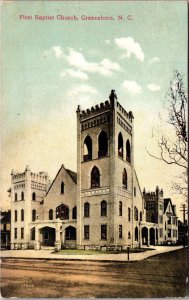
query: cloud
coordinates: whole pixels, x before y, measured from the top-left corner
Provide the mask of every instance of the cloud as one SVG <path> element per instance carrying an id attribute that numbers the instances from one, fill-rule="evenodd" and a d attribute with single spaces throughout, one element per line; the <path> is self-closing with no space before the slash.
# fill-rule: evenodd
<path id="1" fill-rule="evenodd" d="M 86 94 L 89 95 L 89 94 L 93 95 L 97 95 L 98 93 L 97 89 L 96 88 L 89 85 L 83 84 L 79 85 L 72 86 L 68 92 L 68 96 L 70 97 L 77 96 L 82 94 Z"/>
<path id="2" fill-rule="evenodd" d="M 150 83 L 152 84 L 148 84 L 147 87 L 149 90 L 153 92 L 158 91 L 161 89 L 161 86 L 154 83 Z"/>
<path id="3" fill-rule="evenodd" d="M 111 77 L 114 71 L 121 71 L 121 68 L 119 64 L 115 62 L 111 62 L 108 58 L 105 58 L 101 61 L 97 63 L 95 62 L 89 62 L 87 61 L 82 53 L 74 50 L 75 49 L 69 48 L 68 50 L 68 54 L 63 53 L 61 47 L 57 46 L 58 47 L 53 47 L 52 49 L 56 58 L 63 58 L 69 65 L 78 69 L 78 70 L 90 73 L 97 73 L 107 77 Z"/>
<path id="4" fill-rule="evenodd" d="M 105 43 L 106 44 L 110 44 L 110 39 L 109 41 L 108 39 L 104 41 Z"/>
<path id="5" fill-rule="evenodd" d="M 132 37 L 128 37 L 126 38 L 117 38 L 115 39 L 115 43 L 118 47 L 119 48 L 126 51 L 126 53 L 121 57 L 125 57 L 129 58 L 132 54 L 136 56 L 136 58 L 140 60 L 140 61 L 144 61 L 144 54 L 141 47 L 139 43 L 135 42 L 135 41 Z"/>
<path id="6" fill-rule="evenodd" d="M 60 76 L 62 77 L 69 76 L 75 78 L 77 78 L 83 80 L 88 80 L 89 78 L 87 74 L 79 70 L 67 69 L 61 73 Z"/>
<path id="7" fill-rule="evenodd" d="M 142 87 L 134 81 L 125 80 L 122 84 L 121 86 L 127 91 L 132 94 L 140 94 L 142 91 Z"/>
<path id="8" fill-rule="evenodd" d="M 159 62 L 160 58 L 159 60 L 159 57 L 156 57 L 152 58 L 150 61 L 149 59 L 149 64 L 151 64 Z"/>

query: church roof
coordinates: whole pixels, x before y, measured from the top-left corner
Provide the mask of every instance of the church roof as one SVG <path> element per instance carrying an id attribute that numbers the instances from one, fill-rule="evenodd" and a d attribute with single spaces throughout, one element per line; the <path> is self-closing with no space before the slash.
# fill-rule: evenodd
<path id="1" fill-rule="evenodd" d="M 167 207 L 169 203 L 170 202 L 173 213 L 174 213 L 174 211 L 171 199 L 169 198 L 164 198 L 164 214 L 166 211 Z"/>
<path id="2" fill-rule="evenodd" d="M 75 183 L 77 183 L 77 173 L 74 172 L 74 171 L 67 169 L 66 170 L 66 171 Z"/>

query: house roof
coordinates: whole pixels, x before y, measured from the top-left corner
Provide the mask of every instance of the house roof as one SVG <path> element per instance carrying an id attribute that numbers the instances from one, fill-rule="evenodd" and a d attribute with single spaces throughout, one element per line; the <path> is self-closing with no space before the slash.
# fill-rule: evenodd
<path id="1" fill-rule="evenodd" d="M 175 215 L 174 212 L 174 211 L 171 199 L 169 198 L 164 198 L 164 214 L 166 211 L 167 207 L 169 203 L 170 202 L 172 209 L 174 215 Z"/>
<path id="2" fill-rule="evenodd" d="M 4 211 L 2 212 L 1 213 L 1 223 L 4 224 L 10 223 L 11 219 L 11 211 Z"/>
<path id="3" fill-rule="evenodd" d="M 66 171 L 75 183 L 77 183 L 77 173 L 74 172 L 74 171 L 67 169 L 66 170 Z"/>

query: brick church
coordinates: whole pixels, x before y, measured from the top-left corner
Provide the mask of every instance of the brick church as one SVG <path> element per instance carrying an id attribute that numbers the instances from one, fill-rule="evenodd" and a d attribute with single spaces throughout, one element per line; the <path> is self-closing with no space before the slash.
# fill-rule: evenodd
<path id="1" fill-rule="evenodd" d="M 153 245 L 167 243 L 175 243 L 178 238 L 178 228 L 176 210 L 170 199 L 163 199 L 163 191 L 157 187 L 154 193 L 141 190 L 134 166 L 134 117 L 131 111 L 127 112 L 118 101 L 114 90 L 112 90 L 108 100 L 84 111 L 78 105 L 77 112 L 77 174 L 62 165 L 53 181 L 50 182 L 47 172 L 33 173 L 27 165 L 23 174 L 12 170 L 10 195 L 11 199 L 11 249 L 22 249 L 33 248 L 37 250 L 47 246 L 52 246 L 58 250 L 62 248 L 97 249 L 123 249 L 129 247 L 140 247 L 144 245 Z"/>

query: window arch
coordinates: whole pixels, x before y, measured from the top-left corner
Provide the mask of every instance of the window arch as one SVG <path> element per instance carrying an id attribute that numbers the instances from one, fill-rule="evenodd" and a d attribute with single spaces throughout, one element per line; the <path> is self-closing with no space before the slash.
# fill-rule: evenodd
<path id="1" fill-rule="evenodd" d="M 77 219 L 77 207 L 75 206 L 72 210 L 72 219 Z"/>
<path id="2" fill-rule="evenodd" d="M 84 202 L 84 217 L 89 217 L 90 215 L 90 205 L 87 201 L 85 204 Z"/>
<path id="3" fill-rule="evenodd" d="M 135 241 L 138 241 L 138 227 L 135 227 Z"/>
<path id="4" fill-rule="evenodd" d="M 92 160 L 92 140 L 90 136 L 89 135 L 85 138 L 84 142 L 83 153 L 83 159 L 84 163 L 86 161 Z"/>
<path id="5" fill-rule="evenodd" d="M 21 209 L 21 221 L 24 221 L 24 209 Z"/>
<path id="6" fill-rule="evenodd" d="M 138 210 L 136 206 L 134 208 L 134 220 L 137 221 L 138 221 Z"/>
<path id="7" fill-rule="evenodd" d="M 132 209 L 128 208 L 128 222 L 132 221 L 131 220 L 131 210 Z"/>
<path id="8" fill-rule="evenodd" d="M 49 220 L 53 220 L 53 209 L 50 209 L 49 212 Z"/>
<path id="9" fill-rule="evenodd" d="M 123 202 L 119 201 L 119 216 L 122 216 L 122 203 Z"/>
<path id="10" fill-rule="evenodd" d="M 108 155 L 108 138 L 107 133 L 103 130 L 102 130 L 99 135 L 98 140 L 98 156 L 99 158 Z"/>
<path id="11" fill-rule="evenodd" d="M 130 142 L 131 141 L 127 140 L 126 145 L 126 159 L 130 164 L 131 160 L 131 151 Z"/>
<path id="12" fill-rule="evenodd" d="M 101 203 L 101 216 L 107 216 L 107 203 L 104 199 Z"/>
<path id="13" fill-rule="evenodd" d="M 32 200 L 35 201 L 36 199 L 36 193 L 34 191 L 32 194 Z"/>
<path id="14" fill-rule="evenodd" d="M 61 194 L 64 194 L 64 182 L 62 180 L 61 185 Z"/>
<path id="15" fill-rule="evenodd" d="M 124 169 L 122 175 L 122 182 L 123 188 L 127 189 L 128 185 L 128 181 L 127 172 L 125 168 Z"/>
<path id="16" fill-rule="evenodd" d="M 24 200 L 24 192 L 22 190 L 21 196 L 21 200 Z"/>
<path id="17" fill-rule="evenodd" d="M 91 188 L 96 187 L 100 187 L 100 174 L 99 169 L 95 166 L 94 166 L 91 172 Z"/>
<path id="18" fill-rule="evenodd" d="M 66 205 L 63 204 L 59 205 L 56 209 L 56 218 L 58 218 L 62 220 L 68 220 L 69 218 L 69 207 Z"/>
<path id="19" fill-rule="evenodd" d="M 15 200 L 16 202 L 18 198 L 17 197 L 17 193 L 15 193 Z"/>
<path id="20" fill-rule="evenodd" d="M 123 159 L 123 138 L 121 132 L 120 132 L 118 136 L 118 156 L 122 157 Z"/>
<path id="21" fill-rule="evenodd" d="M 32 210 L 32 221 L 35 221 L 36 219 L 36 210 L 34 210 L 36 209 Z"/>

